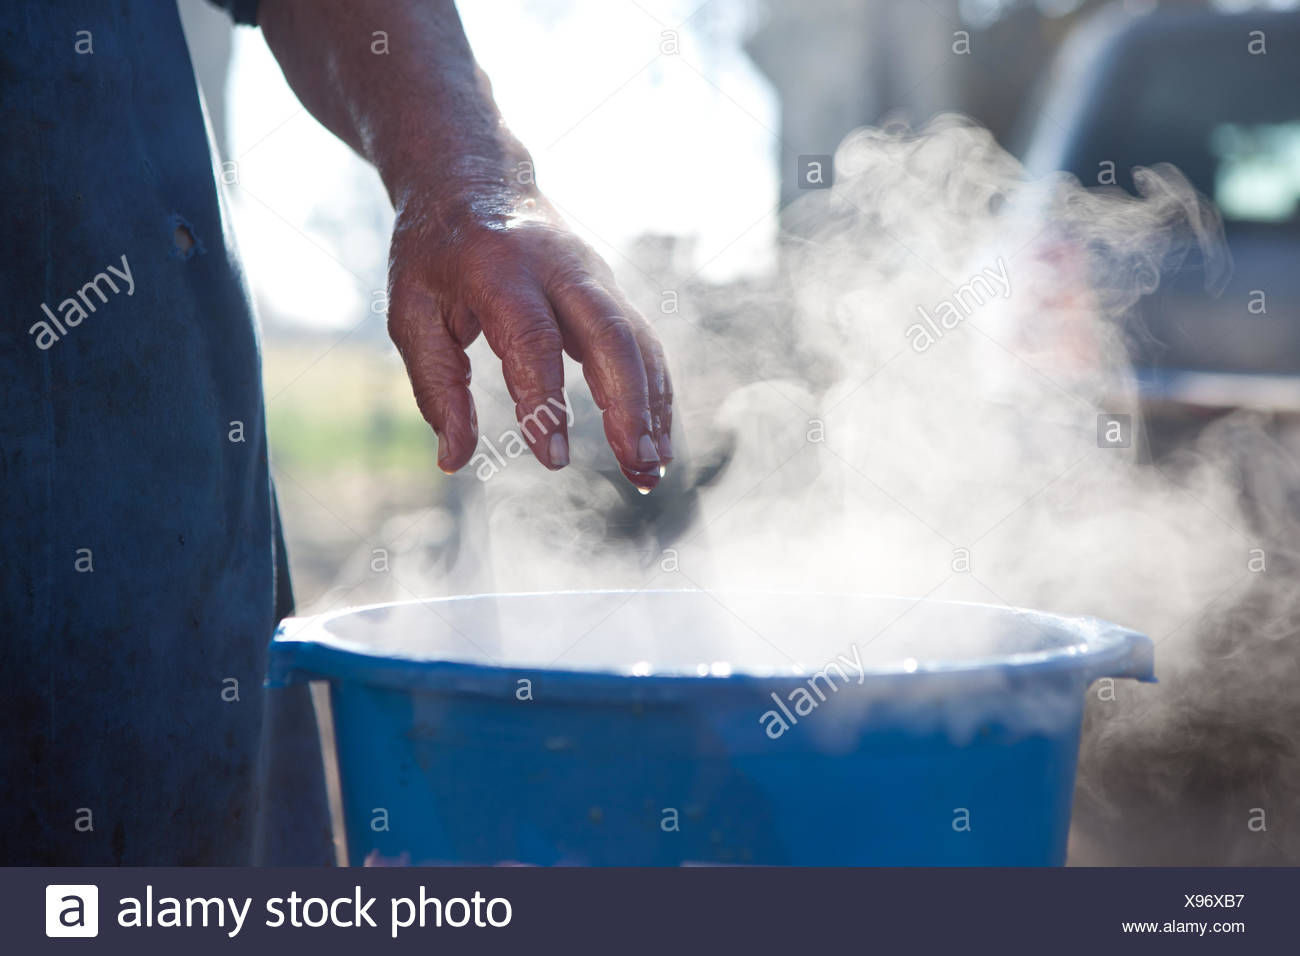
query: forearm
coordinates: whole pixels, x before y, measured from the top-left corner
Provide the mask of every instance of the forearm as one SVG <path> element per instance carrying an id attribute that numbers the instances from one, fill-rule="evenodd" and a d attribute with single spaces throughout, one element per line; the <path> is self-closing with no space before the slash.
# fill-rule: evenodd
<path id="1" fill-rule="evenodd" d="M 258 22 L 290 85 L 310 112 L 323 124 L 376 166 L 396 208 L 414 191 L 461 195 L 471 190 L 517 197 L 532 177 L 518 177 L 519 164 L 528 162 L 527 152 L 503 124 L 485 75 L 478 70 L 452 0 L 262 0 Z"/>

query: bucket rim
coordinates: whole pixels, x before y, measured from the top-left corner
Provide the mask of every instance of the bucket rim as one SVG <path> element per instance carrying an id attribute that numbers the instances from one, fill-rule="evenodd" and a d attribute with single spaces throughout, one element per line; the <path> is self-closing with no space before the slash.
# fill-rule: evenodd
<path id="1" fill-rule="evenodd" d="M 628 589 L 609 588 L 477 593 L 387 602 L 341 608 L 310 616 L 285 618 L 276 630 L 269 647 L 268 686 L 277 687 L 313 680 L 327 680 L 409 690 L 513 696 L 521 679 L 546 683 L 548 699 L 672 699 L 703 688 L 757 690 L 789 688 L 809 682 L 809 674 L 788 670 L 668 671 L 634 672 L 630 665 L 623 669 L 540 666 L 430 659 L 377 653 L 342 640 L 320 641 L 327 625 L 343 617 L 377 610 L 485 600 L 572 595 L 635 595 L 716 593 L 695 588 Z M 964 682 L 982 675 L 1033 678 L 1072 676 L 1087 684 L 1103 676 L 1155 682 L 1152 639 L 1134 630 L 1093 616 L 1072 616 L 1007 605 L 851 592 L 790 591 L 759 589 L 725 589 L 718 594 L 859 599 L 968 608 L 1003 614 L 1057 635 L 1078 637 L 1053 648 L 944 660 L 905 659 L 887 663 L 860 664 L 863 685 L 901 690 L 932 682 Z"/>

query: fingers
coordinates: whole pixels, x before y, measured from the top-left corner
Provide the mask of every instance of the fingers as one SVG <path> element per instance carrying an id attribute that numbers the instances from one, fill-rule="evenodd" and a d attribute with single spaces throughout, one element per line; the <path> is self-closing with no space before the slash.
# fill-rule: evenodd
<path id="1" fill-rule="evenodd" d="M 579 362 L 601 413 L 605 435 L 625 476 L 643 493 L 655 488 L 672 458 L 672 390 L 663 351 L 652 329 L 612 285 L 612 276 L 597 277 L 568 245 L 554 246 L 555 230 L 523 234 L 528 241 L 502 245 L 496 237 L 482 248 L 469 243 L 449 266 L 427 281 L 392 282 L 389 330 L 403 357 L 420 411 L 439 435 L 439 466 L 451 473 L 472 460 L 478 438 L 474 404 L 469 392 L 470 368 L 465 349 L 481 329 L 500 360 L 523 439 L 536 458 L 548 469 L 560 469 L 569 463 L 568 409 L 564 391 L 563 355 L 566 351 Z M 544 284 L 536 278 L 549 272 L 556 278 Z M 547 241 L 540 246 L 533 245 L 535 235 Z"/>
<path id="2" fill-rule="evenodd" d="M 418 288 L 400 287 L 395 282 L 390 301 L 388 328 L 390 335 L 402 356 L 420 412 L 438 435 L 438 465 L 448 475 L 462 467 L 471 459 L 478 440 L 476 413 L 469 389 L 470 363 L 464 351 L 447 327 L 432 295 Z"/>
<path id="3" fill-rule="evenodd" d="M 569 464 L 566 403 L 563 390 L 564 384 L 562 337 L 549 303 L 536 288 L 524 283 L 507 286 L 508 292 L 498 292 L 477 308 L 479 321 L 494 352 L 501 358 L 504 377 L 515 407 L 521 435 L 536 458 L 547 468 L 557 470 Z"/>
<path id="4" fill-rule="evenodd" d="M 662 399 L 667 382 L 666 372 L 661 375 L 662 353 L 656 350 L 655 371 L 650 373 L 641 346 L 643 338 L 635 323 L 645 324 L 642 319 L 591 279 L 585 281 L 569 279 L 547 290 L 564 333 L 564 346 L 579 363 L 602 415 L 606 437 L 625 476 L 644 493 L 658 485 L 664 463 L 659 451 L 659 431 L 652 411 L 650 378 L 655 380 L 654 391 Z"/>
<path id="5" fill-rule="evenodd" d="M 672 386 L 662 346 L 648 322 L 634 322 L 638 343 L 645 365 L 649 401 L 653 430 L 661 463 L 664 467 L 671 462 L 674 456 L 671 440 L 672 412 Z"/>

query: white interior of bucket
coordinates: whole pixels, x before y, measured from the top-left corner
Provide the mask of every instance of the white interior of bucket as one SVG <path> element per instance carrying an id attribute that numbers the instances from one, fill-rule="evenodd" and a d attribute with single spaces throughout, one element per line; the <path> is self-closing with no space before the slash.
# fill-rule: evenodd
<path id="1" fill-rule="evenodd" d="M 801 674 L 837 660 L 873 671 L 912 671 L 993 658 L 1014 659 L 1051 652 L 1081 653 L 1101 633 L 1096 622 L 996 607 L 853 595 L 722 593 L 683 591 L 593 592 L 481 596 L 398 603 L 288 622 L 284 638 L 307 640 L 377 656 L 520 667 L 650 675 Z"/>

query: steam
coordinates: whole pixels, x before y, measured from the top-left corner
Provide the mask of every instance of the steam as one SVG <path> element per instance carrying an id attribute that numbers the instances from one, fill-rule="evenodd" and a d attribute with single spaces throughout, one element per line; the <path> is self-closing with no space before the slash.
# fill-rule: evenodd
<path id="1" fill-rule="evenodd" d="M 1251 542 L 1230 483 L 1207 457 L 1188 463 L 1176 481 L 1138 463 L 1140 440 L 1125 448 L 1098 448 L 1098 415 L 1138 415 L 1119 321 L 1174 258 L 1199 241 L 1217 272 L 1223 270 L 1214 217 L 1174 170 L 1149 170 L 1137 177 L 1143 198 L 1091 192 L 1065 177 L 1032 183 L 984 129 L 944 117 L 919 134 L 903 128 L 859 130 L 837 153 L 835 189 L 812 192 L 793 211 L 783 279 L 764 287 L 707 289 L 666 277 L 637 291 L 665 338 L 673 364 L 686 460 L 663 491 L 640 504 L 606 474 L 575 468 L 553 480 L 522 462 L 485 482 L 493 590 L 528 590 L 582 586 L 753 588 L 864 591 L 1030 605 L 1111 617 L 1159 635 L 1172 631 L 1209 596 L 1246 574 Z M 598 430 L 590 430 L 574 460 L 602 461 Z M 679 314 L 660 314 L 661 295 L 676 290 Z M 1010 291 L 971 280 L 1001 272 Z M 930 316 L 929 345 L 914 332 Z M 592 423 L 592 409 L 578 408 L 578 421 Z"/>
<path id="2" fill-rule="evenodd" d="M 958 117 L 941 117 L 919 132 L 902 127 L 859 130 L 841 144 L 833 189 L 811 192 L 790 211 L 781 276 L 715 289 L 674 271 L 670 259 L 622 268 L 625 285 L 662 334 L 674 370 L 680 458 L 659 492 L 640 500 L 618 476 L 581 387 L 568 390 L 577 407 L 571 467 L 555 476 L 522 459 L 482 483 L 463 476 L 449 508 L 467 509 L 459 534 L 407 539 L 364 599 L 396 600 L 435 593 L 629 587 L 728 590 L 767 589 L 876 593 L 1005 604 L 1105 618 L 1148 633 L 1156 642 L 1158 685 L 1117 684 L 1110 698 L 1091 693 L 1076 818 L 1075 858 L 1112 863 L 1297 859 L 1300 847 L 1294 816 L 1300 793 L 1297 532 L 1295 440 L 1246 412 L 1224 417 L 1175 454 L 1150 462 L 1125 347 L 1133 306 L 1184 255 L 1198 257 L 1211 290 L 1221 289 L 1230 269 L 1216 214 L 1172 167 L 1137 172 L 1138 196 L 1084 188 L 1066 175 L 1033 182 L 986 131 Z M 486 435 L 513 427 L 506 395 L 480 402 Z M 764 620 L 743 623 L 794 657 L 800 653 L 799 633 L 767 633 Z M 1268 834 L 1247 829 L 1250 808 L 1266 808 Z M 490 383 L 493 358 L 475 355 L 479 383 Z M 1106 424 L 1119 426 L 1120 447 L 1101 447 Z M 1189 843 L 1185 821 L 1204 816 L 1204 827 Z M 746 666 L 742 641 L 732 666 Z"/>

